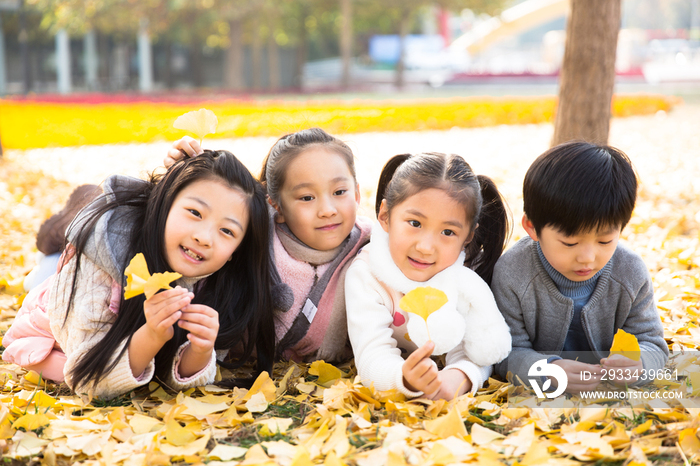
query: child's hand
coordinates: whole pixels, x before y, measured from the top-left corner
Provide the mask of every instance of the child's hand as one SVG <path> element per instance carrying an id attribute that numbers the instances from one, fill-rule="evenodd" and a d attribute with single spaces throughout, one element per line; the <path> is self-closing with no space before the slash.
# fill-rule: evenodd
<path id="1" fill-rule="evenodd" d="M 622 385 L 631 384 L 638 381 L 639 377 L 643 370 L 643 365 L 642 361 L 635 361 L 620 354 L 615 354 L 607 358 L 601 359 L 601 366 L 608 371 L 608 379 L 616 385 Z"/>
<path id="2" fill-rule="evenodd" d="M 214 348 L 214 344 L 218 334 L 219 326 L 218 312 L 210 307 L 205 305 L 197 304 L 191 304 L 182 309 L 182 315 L 178 323 L 179 327 L 189 332 L 187 337 L 191 345 L 191 351 L 196 353 L 209 355 Z"/>
<path id="3" fill-rule="evenodd" d="M 162 345 L 173 337 L 174 333 L 173 325 L 182 317 L 182 308 L 187 307 L 195 295 L 181 287 L 178 286 L 173 289 L 163 291 L 152 296 L 144 302 L 144 312 L 146 320 L 146 327 L 151 337 Z"/>
<path id="4" fill-rule="evenodd" d="M 193 157 L 202 153 L 203 151 L 198 141 L 190 136 L 185 136 L 179 140 L 174 142 L 172 147 L 168 151 L 167 155 L 164 160 L 164 166 L 168 168 L 186 156 Z"/>
<path id="5" fill-rule="evenodd" d="M 564 369 L 568 378 L 568 383 L 565 392 L 573 394 L 577 394 L 583 391 L 589 391 L 594 389 L 599 384 L 601 375 L 600 366 L 567 359 L 562 359 L 551 362 L 555 364 Z M 586 380 L 583 376 L 584 372 L 590 373 L 590 379 Z M 558 386 L 557 380 L 552 377 L 552 385 Z"/>
<path id="6" fill-rule="evenodd" d="M 458 396 L 462 395 L 472 390 L 472 385 L 471 381 L 461 370 L 455 369 L 449 369 L 438 372 L 438 378 L 441 383 L 440 388 L 434 393 L 428 395 L 428 398 L 435 400 L 440 399 L 451 400 Z"/>
<path id="7" fill-rule="evenodd" d="M 441 383 L 438 377 L 438 371 L 436 363 L 429 357 L 434 349 L 434 342 L 429 341 L 412 353 L 405 361 L 402 367 L 403 378 L 405 387 L 412 391 L 421 391 L 427 394 L 431 394 L 439 390 Z"/>

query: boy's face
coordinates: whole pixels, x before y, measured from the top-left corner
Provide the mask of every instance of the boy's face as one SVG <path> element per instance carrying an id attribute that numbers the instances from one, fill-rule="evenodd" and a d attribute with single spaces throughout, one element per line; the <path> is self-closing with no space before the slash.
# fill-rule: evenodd
<path id="1" fill-rule="evenodd" d="M 572 236 L 568 236 L 551 226 L 545 226 L 538 235 L 533 225 L 525 215 L 523 219 L 523 226 L 532 239 L 540 242 L 540 246 L 545 257 L 552 267 L 571 281 L 579 282 L 588 280 L 604 267 L 614 254 L 618 243 L 621 231 L 619 227 L 605 228 L 579 233 Z"/>

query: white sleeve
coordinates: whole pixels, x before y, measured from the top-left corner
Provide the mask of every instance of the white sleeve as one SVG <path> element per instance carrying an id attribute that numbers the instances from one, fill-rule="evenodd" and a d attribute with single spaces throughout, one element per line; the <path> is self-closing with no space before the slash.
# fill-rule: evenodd
<path id="1" fill-rule="evenodd" d="M 362 383 L 366 386 L 374 385 L 375 389 L 382 391 L 396 389 L 409 397 L 421 396 L 423 392 L 414 392 L 404 386 L 402 371 L 404 360 L 394 338 L 391 326 L 393 319 L 390 308 L 391 299 L 383 288 L 372 275 L 367 264 L 362 260 L 355 260 L 348 270 L 345 280 L 345 289 L 348 331 L 355 358 L 355 363 Z"/>
<path id="2" fill-rule="evenodd" d="M 499 362 L 506 358 L 510 352 L 512 344 L 510 330 L 497 306 L 495 299 L 488 285 L 473 271 L 465 267 L 460 269 L 460 290 L 457 310 L 464 317 L 466 324 L 465 336 L 462 343 L 466 357 L 479 366 L 490 366 Z"/>
<path id="3" fill-rule="evenodd" d="M 198 372 L 188 377 L 181 377 L 179 374 L 179 365 L 182 359 L 182 355 L 187 347 L 189 347 L 190 342 L 186 341 L 179 347 L 175 356 L 169 378 L 166 382 L 170 388 L 180 391 L 188 389 L 193 387 L 202 386 L 213 383 L 215 379 L 217 371 L 217 351 L 213 351 L 210 359 L 207 365 Z"/>
<path id="4" fill-rule="evenodd" d="M 111 276 L 86 257 L 82 255 L 79 275 L 75 290 L 72 309 L 64 323 L 77 260 L 73 257 L 61 270 L 51 291 L 47 310 L 53 335 L 67 359 L 63 370 L 66 382 L 77 394 L 86 393 L 103 398 L 113 398 L 149 382 L 153 376 L 155 368 L 154 360 L 150 361 L 143 373 L 135 378 L 130 368 L 128 347 L 121 356 L 112 370 L 104 374 L 99 383 L 91 386 L 75 386 L 70 377 L 71 371 L 84 356 L 106 335 L 116 319 L 116 315 L 109 310 L 112 280 Z M 114 360 L 126 343 L 125 339 L 116 350 L 110 362 Z"/>
<path id="5" fill-rule="evenodd" d="M 447 353 L 445 361 L 446 365 L 443 371 L 450 369 L 457 369 L 464 373 L 469 379 L 472 385 L 471 393 L 475 394 L 489 378 L 492 372 L 492 365 L 483 366 L 479 366 L 467 358 L 462 345 L 457 345 L 454 349 Z"/>

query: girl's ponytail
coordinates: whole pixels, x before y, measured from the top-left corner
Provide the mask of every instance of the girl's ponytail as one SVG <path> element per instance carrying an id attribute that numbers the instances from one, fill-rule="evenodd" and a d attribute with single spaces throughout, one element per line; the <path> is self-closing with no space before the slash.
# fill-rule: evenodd
<path id="1" fill-rule="evenodd" d="M 510 218 L 505 201 L 494 182 L 489 177 L 482 175 L 477 176 L 483 201 L 480 214 L 478 218 L 478 227 L 472 240 L 466 247 L 466 256 L 465 265 L 473 269 L 486 283 L 490 285 L 495 264 L 502 253 L 511 231 L 511 225 Z"/>
<path id="2" fill-rule="evenodd" d="M 380 210 L 382 200 L 386 197 L 386 190 L 397 168 L 404 163 L 407 159 L 411 157 L 411 154 L 400 154 L 394 156 L 386 163 L 381 172 L 376 193 L 375 210 L 376 215 L 378 215 Z"/>

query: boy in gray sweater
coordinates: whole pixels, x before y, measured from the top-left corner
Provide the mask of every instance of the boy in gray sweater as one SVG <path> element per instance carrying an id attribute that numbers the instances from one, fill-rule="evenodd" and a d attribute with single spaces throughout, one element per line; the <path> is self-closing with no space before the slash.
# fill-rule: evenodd
<path id="1" fill-rule="evenodd" d="M 631 218 L 636 198 L 637 182 L 634 170 L 627 156 L 615 148 L 580 142 L 570 142 L 550 149 L 537 158 L 528 170 L 523 185 L 524 213 L 522 224 L 528 235 L 503 254 L 495 266 L 492 287 L 498 306 L 510 328 L 513 348 L 508 358 L 495 367 L 504 379 L 509 371 L 524 382 L 532 378 L 531 366 L 541 360 L 562 367 L 569 381 L 565 392 L 576 393 L 594 389 L 602 379 L 622 385 L 640 383 L 653 378 L 653 374 L 664 367 L 669 354 L 655 302 L 650 274 L 640 257 L 618 241 L 622 230 Z M 636 336 L 639 342 L 641 356 L 638 361 L 619 355 L 607 357 L 618 328 Z M 552 378 L 552 385 L 557 386 L 557 378 Z"/>

